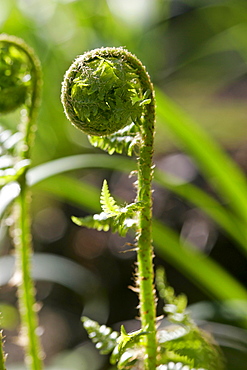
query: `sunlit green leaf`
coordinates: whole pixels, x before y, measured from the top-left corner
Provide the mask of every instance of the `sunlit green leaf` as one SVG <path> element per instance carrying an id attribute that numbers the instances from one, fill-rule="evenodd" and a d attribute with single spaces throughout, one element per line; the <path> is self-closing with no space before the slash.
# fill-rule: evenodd
<path id="1" fill-rule="evenodd" d="M 100 231 L 107 231 L 110 229 L 111 225 L 111 219 L 108 218 L 106 214 L 102 212 L 101 214 L 96 214 L 92 216 L 87 216 L 83 218 L 79 218 L 74 216 L 72 216 L 72 221 L 79 226 L 85 226 L 85 227 L 94 229 Z"/>
<path id="2" fill-rule="evenodd" d="M 117 206 L 115 199 L 112 197 L 109 191 L 108 185 L 106 180 L 104 180 L 101 192 L 100 201 L 101 206 L 103 211 L 104 212 L 110 216 L 110 215 L 114 216 L 119 214 L 119 206 Z"/>

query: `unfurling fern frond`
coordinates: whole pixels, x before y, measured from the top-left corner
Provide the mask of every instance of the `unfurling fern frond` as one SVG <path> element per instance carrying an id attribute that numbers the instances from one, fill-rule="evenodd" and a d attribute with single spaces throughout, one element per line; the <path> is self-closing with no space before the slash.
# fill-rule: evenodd
<path id="1" fill-rule="evenodd" d="M 173 289 L 166 284 L 164 274 L 160 273 L 157 284 L 165 303 L 164 310 L 167 320 L 176 325 L 176 330 L 166 328 L 158 331 L 156 313 L 156 296 L 153 282 L 154 276 L 152 237 L 152 190 L 153 168 L 153 149 L 155 118 L 155 101 L 153 85 L 145 68 L 135 56 L 121 48 L 100 48 L 86 53 L 76 59 L 65 74 L 62 89 L 62 101 L 67 118 L 78 128 L 87 134 L 92 145 L 107 151 L 110 155 L 116 152 L 131 155 L 136 147 L 138 154 L 137 179 L 137 194 L 135 203 L 120 207 L 110 193 L 106 180 L 103 185 L 100 199 L 102 212 L 82 219 L 72 218 L 79 225 L 106 231 L 110 229 L 124 236 L 130 228 L 135 228 L 136 240 L 138 289 L 140 306 L 141 331 L 127 334 L 123 327 L 115 345 L 110 339 L 110 329 L 88 320 L 84 322 L 89 333 L 98 348 L 108 353 L 112 349 L 111 363 L 117 365 L 117 369 L 154 370 L 213 370 L 222 370 L 221 363 L 217 358 L 217 349 L 194 324 L 186 310 L 187 302 L 185 295 L 176 296 Z"/>
<path id="2" fill-rule="evenodd" d="M 92 216 L 87 216 L 83 218 L 72 217 L 72 221 L 77 224 L 77 225 L 95 229 L 99 231 L 107 231 L 111 229 L 113 233 L 118 232 L 120 236 L 125 236 L 129 229 L 134 228 L 137 223 L 137 212 L 141 209 L 142 205 L 141 202 L 132 203 L 122 207 L 117 205 L 115 199 L 111 196 L 106 180 L 104 180 L 101 193 L 100 201 L 103 212 L 96 214 Z"/>
<path id="3" fill-rule="evenodd" d="M 83 218 L 72 217 L 72 221 L 79 226 L 86 226 L 84 227 L 95 229 L 99 231 L 108 231 L 110 228 L 113 233 L 118 232 L 120 236 L 125 236 L 129 229 L 134 228 L 137 222 L 131 209 L 132 205 L 136 208 L 136 204 L 130 204 L 129 206 L 124 207 L 115 215 L 102 212 L 100 214 L 96 214 L 92 216 L 87 216 Z"/>

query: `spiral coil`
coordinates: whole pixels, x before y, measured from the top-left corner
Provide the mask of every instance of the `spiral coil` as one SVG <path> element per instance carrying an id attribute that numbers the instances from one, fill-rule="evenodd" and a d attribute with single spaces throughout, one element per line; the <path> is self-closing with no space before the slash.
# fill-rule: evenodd
<path id="1" fill-rule="evenodd" d="M 62 85 L 62 91 L 61 98 L 65 113 L 71 123 L 88 135 L 104 136 L 112 134 L 116 132 L 132 122 L 137 123 L 139 122 L 143 113 L 143 106 L 147 101 L 146 96 L 148 91 L 144 91 L 140 78 L 140 68 L 138 68 L 141 64 L 136 57 L 123 48 L 100 48 L 86 53 L 78 57 L 72 64 L 66 73 Z"/>

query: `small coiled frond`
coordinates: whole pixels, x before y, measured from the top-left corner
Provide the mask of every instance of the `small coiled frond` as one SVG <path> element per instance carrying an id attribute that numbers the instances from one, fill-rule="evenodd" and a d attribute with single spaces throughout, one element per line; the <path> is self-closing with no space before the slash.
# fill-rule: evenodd
<path id="1" fill-rule="evenodd" d="M 62 86 L 62 93 L 61 97 L 65 112 L 67 117 L 75 126 L 89 135 L 98 136 L 103 136 L 110 135 L 120 130 L 133 122 L 136 123 L 140 121 L 143 114 L 145 105 L 150 104 L 151 100 L 151 84 L 145 69 L 139 60 L 125 49 L 121 48 L 111 48 L 107 47 L 93 50 L 78 57 L 66 72 Z"/>
<path id="2" fill-rule="evenodd" d="M 3 38 L 0 34 L 0 97 L 1 95 L 0 104 L 0 112 L 4 114 L 12 111 L 24 104 L 27 98 L 30 87 L 30 64 L 27 55 L 10 42 L 9 36 Z"/>
<path id="3" fill-rule="evenodd" d="M 33 51 L 23 40 L 14 36 L 4 34 L 0 34 L 0 109 L 0 113 L 4 114 L 15 110 L 24 104 L 31 105 L 31 95 L 33 92 L 34 86 L 38 81 L 37 73 L 40 73 L 40 64 Z"/>
<path id="4" fill-rule="evenodd" d="M 26 108 L 21 111 L 20 130 L 23 135 L 23 142 L 21 148 L 20 146 L 19 155 L 24 159 L 28 159 L 30 156 L 30 149 L 33 143 L 37 111 L 40 102 L 41 82 L 41 68 L 40 63 L 32 48 L 31 48 L 21 39 L 12 35 L 0 34 L 0 114 L 5 114 L 14 111 L 19 108 Z"/>

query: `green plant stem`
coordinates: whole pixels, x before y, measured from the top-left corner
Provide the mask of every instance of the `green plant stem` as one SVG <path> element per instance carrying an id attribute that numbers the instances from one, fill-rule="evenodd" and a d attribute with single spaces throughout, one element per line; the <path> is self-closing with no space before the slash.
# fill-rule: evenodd
<path id="1" fill-rule="evenodd" d="M 38 321 L 35 306 L 35 293 L 34 284 L 31 275 L 31 264 L 32 246 L 30 228 L 29 206 L 30 202 L 29 196 L 30 196 L 28 188 L 27 188 L 25 176 L 24 175 L 21 182 L 20 180 L 20 193 L 17 200 L 17 218 L 16 233 L 17 231 L 16 240 L 16 264 L 17 274 L 20 278 L 18 288 L 19 304 L 22 326 L 22 333 L 26 349 L 26 362 L 29 369 L 36 370 L 41 370 L 43 367 L 41 357 L 42 353 L 38 335 L 37 336 Z"/>
<path id="2" fill-rule="evenodd" d="M 29 209 L 30 201 L 30 195 L 26 180 L 25 173 L 19 182 L 20 186 L 20 194 L 17 202 L 19 209 L 19 229 L 20 235 L 19 242 L 16 246 L 16 252 L 17 268 L 22 276 L 20 285 L 18 288 L 19 302 L 23 333 L 24 337 L 27 336 L 26 353 L 26 362 L 29 369 L 36 370 L 40 370 L 44 367 L 41 359 L 42 355 L 40 340 L 37 334 L 38 323 L 38 319 L 35 307 L 35 293 L 34 284 L 31 275 L 31 258 L 33 253 L 32 246 L 30 224 L 30 213 Z M 24 116 L 21 129 L 23 133 L 23 144 L 20 150 L 19 155 L 21 159 L 30 159 L 30 153 L 34 138 L 34 134 L 36 127 L 36 121 L 38 109 L 40 103 L 41 81 L 41 70 L 39 61 L 32 50 L 24 44 L 18 45 L 26 54 L 31 64 L 32 88 L 30 103 L 26 108 L 26 116 Z"/>
<path id="3" fill-rule="evenodd" d="M 32 51 L 29 50 L 29 54 L 27 54 L 32 64 L 32 71 L 33 85 L 31 99 L 31 104 L 29 108 L 28 106 L 27 113 L 28 111 L 27 117 L 24 118 L 23 126 L 22 130 L 24 135 L 23 146 L 21 153 L 22 159 L 30 159 L 30 152 L 34 139 L 36 127 L 36 121 L 39 107 L 40 103 L 40 98 L 42 81 L 41 74 L 41 68 L 38 60 L 34 54 L 30 54 Z"/>
<path id="4" fill-rule="evenodd" d="M 26 170 L 19 179 L 20 193 L 16 201 L 17 214 L 16 215 L 15 236 L 14 240 L 16 252 L 16 275 L 18 278 L 18 291 L 22 330 L 22 336 L 26 350 L 26 362 L 29 369 L 34 370 L 41 370 L 43 367 L 41 358 L 42 354 L 39 338 L 37 334 L 38 320 L 35 308 L 35 290 L 31 275 L 31 267 L 32 247 L 30 225 L 30 213 L 29 215 L 30 196 L 28 186 L 26 180 Z M 21 124 L 20 130 L 23 134 L 22 144 L 18 151 L 19 160 L 26 160 L 30 161 L 30 153 L 34 138 L 34 134 L 36 126 L 36 121 L 37 113 L 40 101 L 41 81 L 41 70 L 40 63 L 33 50 L 21 39 L 14 36 L 2 35 L 1 40 L 18 49 L 26 56 L 30 66 L 31 86 L 22 111 Z"/>
<path id="5" fill-rule="evenodd" d="M 156 354 L 157 350 L 156 339 L 156 300 L 154 286 L 153 253 L 152 240 L 152 193 L 151 186 L 153 175 L 153 167 L 152 163 L 153 147 L 154 125 L 154 104 L 151 103 L 146 114 L 144 124 L 141 125 L 142 135 L 142 140 L 140 150 L 140 154 L 138 162 L 138 187 L 137 200 L 143 203 L 143 207 L 140 211 L 139 217 L 137 241 L 138 282 L 140 293 L 140 313 L 142 325 L 142 330 L 147 331 L 146 340 L 146 356 L 144 360 L 146 370 L 152 370 L 156 368 Z"/>

